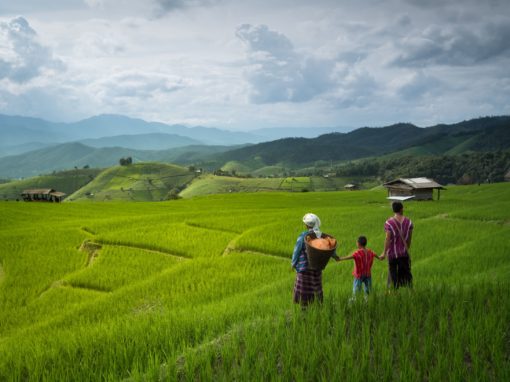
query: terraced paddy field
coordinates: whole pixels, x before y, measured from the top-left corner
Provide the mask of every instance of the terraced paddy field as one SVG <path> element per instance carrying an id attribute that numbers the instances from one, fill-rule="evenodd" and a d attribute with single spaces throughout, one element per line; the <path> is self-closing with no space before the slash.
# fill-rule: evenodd
<path id="1" fill-rule="evenodd" d="M 510 381 L 510 184 L 448 188 L 440 202 L 413 202 L 406 205 L 406 213 L 415 223 L 412 251 L 414 290 L 386 291 L 387 262 L 377 262 L 373 269 L 373 292 L 367 301 L 360 299 L 350 302 L 352 283 L 352 262 L 330 263 L 324 272 L 325 303 L 303 311 L 291 303 L 294 275 L 289 262 L 296 238 L 302 230 L 301 217 L 311 211 L 321 216 L 324 231 L 338 238 L 340 256 L 353 252 L 357 235 L 367 235 L 370 247 L 380 254 L 384 238 L 383 223 L 391 213 L 384 191 L 313 193 L 270 193 L 218 195 L 166 202 L 63 203 L 59 204 L 1 202 L 0 228 L 0 380 L 74 381 L 105 380 L 123 381 L 154 380 L 297 380 L 399 380 L 408 381 L 481 380 Z"/>

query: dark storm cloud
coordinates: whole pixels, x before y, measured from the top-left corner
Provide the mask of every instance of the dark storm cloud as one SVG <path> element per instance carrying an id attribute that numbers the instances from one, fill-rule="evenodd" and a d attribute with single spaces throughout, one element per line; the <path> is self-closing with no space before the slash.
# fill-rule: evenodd
<path id="1" fill-rule="evenodd" d="M 438 25 L 429 26 L 418 34 L 405 37 L 396 43 L 397 49 L 401 52 L 393 62 L 400 66 L 406 66 L 451 65 L 472 65 L 501 56 L 510 57 L 510 19 L 497 22 L 486 22 L 478 28 L 472 28 L 461 25 L 446 26 Z"/>
<path id="2" fill-rule="evenodd" d="M 271 30 L 265 25 L 252 26 L 247 23 L 238 27 L 236 34 L 246 45 L 248 49 L 248 61 L 250 68 L 247 72 L 247 78 L 252 88 L 250 98 L 253 103 L 294 102 L 303 102 L 309 100 L 331 88 L 332 84 L 330 76 L 334 67 L 333 61 L 319 59 L 296 52 L 292 43 L 285 35 Z"/>
<path id="3" fill-rule="evenodd" d="M 17 17 L 8 22 L 0 22 L 0 49 L 2 53 L 0 60 L 0 79 L 8 79 L 14 82 L 23 83 L 28 81 L 38 76 L 45 70 L 63 70 L 64 66 L 62 62 L 54 57 L 51 49 L 42 45 L 38 41 L 36 32 L 32 29 L 26 19 L 22 17 Z"/>

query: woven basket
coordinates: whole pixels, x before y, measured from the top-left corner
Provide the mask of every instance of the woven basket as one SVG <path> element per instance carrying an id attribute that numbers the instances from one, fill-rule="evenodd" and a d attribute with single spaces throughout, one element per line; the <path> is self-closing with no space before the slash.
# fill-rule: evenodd
<path id="1" fill-rule="evenodd" d="M 331 249 L 326 250 L 318 249 L 314 247 L 309 244 L 308 239 L 312 240 L 317 238 L 316 237 L 315 233 L 311 232 L 305 236 L 305 244 L 306 252 L 308 260 L 308 269 L 315 270 L 322 270 L 325 268 L 333 254 L 334 254 L 337 247 L 338 243 L 336 243 L 335 247 Z M 334 239 L 334 237 L 323 232 L 321 238 L 329 237 Z"/>

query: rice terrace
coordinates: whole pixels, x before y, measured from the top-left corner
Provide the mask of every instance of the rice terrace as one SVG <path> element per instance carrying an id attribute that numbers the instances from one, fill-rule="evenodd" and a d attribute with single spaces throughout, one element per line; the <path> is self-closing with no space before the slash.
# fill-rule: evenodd
<path id="1" fill-rule="evenodd" d="M 359 233 L 369 237 L 369 247 L 380 253 L 384 239 L 382 224 L 390 212 L 385 191 L 373 190 L 354 192 L 225 194 L 154 203 L 2 203 L 0 227 L 0 323 L 0 380 L 128 380 L 485 380 L 501 381 L 510 378 L 510 299 L 508 279 L 510 272 L 510 183 L 449 187 L 441 201 L 406 203 L 406 214 L 414 221 L 413 254 L 414 289 L 387 293 L 385 262 L 373 264 L 373 291 L 369 298 L 351 301 L 352 264 L 331 262 L 324 271 L 324 302 L 303 310 L 291 303 L 294 273 L 289 264 L 295 238 L 302 230 L 302 213 L 313 210 L 323 220 L 322 229 L 338 238 L 338 255 L 351 253 Z"/>
<path id="2" fill-rule="evenodd" d="M 146 382 L 150 381 L 247 382 L 510 382 L 510 0 L 421 1 L 417 0 L 352 1 L 348 0 L 5 0 L 0 1 L 0 382 Z"/>

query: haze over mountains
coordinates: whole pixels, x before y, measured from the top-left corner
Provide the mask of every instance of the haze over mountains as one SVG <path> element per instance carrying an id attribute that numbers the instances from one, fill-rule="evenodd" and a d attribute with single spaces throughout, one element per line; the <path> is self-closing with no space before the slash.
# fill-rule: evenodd
<path id="1" fill-rule="evenodd" d="M 209 145 L 234 145 L 261 142 L 291 136 L 314 137 L 323 133 L 335 131 L 335 128 L 302 128 L 294 129 L 288 128 L 260 129 L 249 132 L 238 132 L 221 129 L 198 126 L 188 127 L 181 125 L 172 125 L 156 122 L 151 122 L 119 115 L 103 115 L 97 116 L 73 123 L 55 123 L 41 119 L 25 117 L 0 115 L 0 156 L 12 155 L 46 147 L 60 143 L 79 141 L 93 147 L 113 147 L 117 146 L 135 149 L 158 150 L 167 148 L 198 144 Z"/>
<path id="2" fill-rule="evenodd" d="M 4 153 L 15 148 L 36 149 L 16 155 L 0 157 L 0 178 L 14 178 L 31 176 L 76 167 L 107 167 L 118 164 L 120 157 L 131 156 L 135 162 L 154 161 L 184 164 L 200 164 L 211 169 L 226 166 L 234 170 L 238 166 L 247 172 L 273 166 L 296 168 L 313 165 L 317 161 L 340 161 L 377 156 L 398 152 L 420 155 L 459 154 L 464 152 L 504 150 L 510 148 L 510 116 L 480 118 L 451 125 L 438 125 L 426 128 L 421 128 L 411 124 L 399 124 L 378 128 L 362 128 L 346 133 L 331 133 L 312 138 L 285 138 L 254 144 L 258 140 L 263 140 L 264 129 L 248 133 L 201 127 L 190 128 L 177 125 L 172 126 L 119 116 L 108 116 L 104 115 L 71 124 L 53 123 L 32 118 L 0 116 L 0 148 Z M 272 135 L 310 133 L 312 129 L 274 129 Z M 100 132 L 117 135 L 99 138 Z"/>

